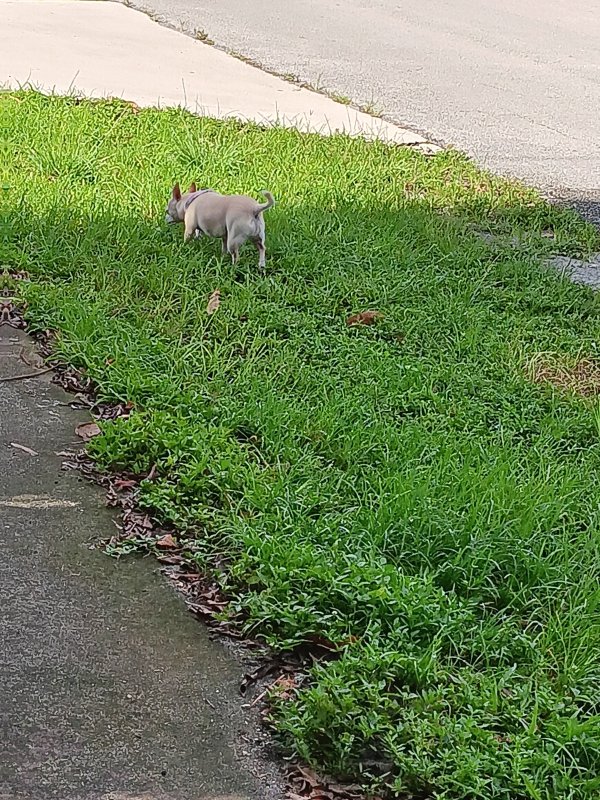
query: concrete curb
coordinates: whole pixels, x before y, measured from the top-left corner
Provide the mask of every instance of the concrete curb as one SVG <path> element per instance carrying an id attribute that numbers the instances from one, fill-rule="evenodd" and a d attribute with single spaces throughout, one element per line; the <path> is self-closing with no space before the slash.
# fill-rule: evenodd
<path id="1" fill-rule="evenodd" d="M 278 125 L 326 135 L 339 132 L 401 145 L 410 145 L 431 153 L 440 149 L 418 134 L 356 110 L 321 94 L 299 87 L 170 28 L 163 27 L 141 12 L 118 3 L 89 0 L 0 0 L 3 22 L 0 38 L 0 83 L 9 88 L 32 86 L 46 93 L 75 94 L 98 98 L 112 96 L 131 100 L 141 106 L 182 107 L 194 113 L 225 119 L 232 117 L 267 125 Z"/>

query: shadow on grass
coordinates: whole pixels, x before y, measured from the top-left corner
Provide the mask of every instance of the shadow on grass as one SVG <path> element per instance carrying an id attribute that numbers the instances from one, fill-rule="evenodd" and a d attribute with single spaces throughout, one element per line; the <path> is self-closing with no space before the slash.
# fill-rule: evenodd
<path id="1" fill-rule="evenodd" d="M 555 197 L 549 197 L 552 202 L 563 208 L 572 208 L 588 222 L 600 230 L 600 188 L 594 192 L 579 190 L 566 190 L 557 192 Z"/>

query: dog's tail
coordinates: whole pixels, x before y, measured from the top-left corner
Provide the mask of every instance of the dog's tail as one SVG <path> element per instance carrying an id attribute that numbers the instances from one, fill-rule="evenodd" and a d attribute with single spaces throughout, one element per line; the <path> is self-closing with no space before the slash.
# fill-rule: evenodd
<path id="1" fill-rule="evenodd" d="M 270 208 L 275 205 L 275 200 L 272 194 L 265 190 L 261 190 L 261 194 L 267 199 L 267 203 L 259 205 L 255 212 L 255 217 L 259 217 L 257 216 Z"/>

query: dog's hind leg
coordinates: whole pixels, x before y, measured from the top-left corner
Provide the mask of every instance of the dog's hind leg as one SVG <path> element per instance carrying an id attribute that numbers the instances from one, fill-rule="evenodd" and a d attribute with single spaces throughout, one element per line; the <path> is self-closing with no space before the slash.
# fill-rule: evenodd
<path id="1" fill-rule="evenodd" d="M 227 250 L 231 256 L 233 265 L 237 263 L 239 255 L 239 249 L 244 243 L 247 237 L 244 232 L 234 228 L 227 231 Z"/>
<path id="2" fill-rule="evenodd" d="M 258 265 L 260 269 L 264 269 L 265 265 L 265 261 L 266 253 L 264 241 L 262 238 L 257 238 L 253 240 L 256 248 L 259 254 L 259 263 Z"/>
<path id="3" fill-rule="evenodd" d="M 227 250 L 231 256 L 233 266 L 237 263 L 239 255 L 239 244 L 235 240 L 231 241 L 231 239 L 228 243 Z"/>
<path id="4" fill-rule="evenodd" d="M 265 265 L 266 250 L 265 247 L 265 226 L 264 219 L 261 214 L 257 219 L 257 235 L 252 239 L 259 254 L 259 263 L 258 265 L 260 269 L 264 269 Z"/>

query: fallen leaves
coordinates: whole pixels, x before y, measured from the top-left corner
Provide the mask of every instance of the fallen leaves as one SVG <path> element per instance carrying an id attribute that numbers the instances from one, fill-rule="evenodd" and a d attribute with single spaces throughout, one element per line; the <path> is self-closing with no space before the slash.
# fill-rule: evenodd
<path id="1" fill-rule="evenodd" d="M 9 299 L 0 298 L 0 326 L 5 324 L 17 329 L 22 329 L 26 327 L 26 324 L 22 314 L 23 309 L 19 308 Z"/>
<path id="2" fill-rule="evenodd" d="M 202 577 L 200 573 L 195 573 L 196 580 L 185 570 L 180 569 L 179 571 L 170 573 L 170 578 L 176 582 L 180 591 L 184 594 L 188 608 L 191 612 L 209 621 L 226 609 L 228 602 L 217 584 Z M 226 633 L 226 625 L 222 625 L 221 630 Z"/>
<path id="3" fill-rule="evenodd" d="M 17 271 L 9 270 L 4 266 L 0 271 L 0 277 L 3 279 L 9 279 L 15 281 L 20 281 L 29 282 L 29 276 L 27 272 L 23 271 Z"/>
<path id="4" fill-rule="evenodd" d="M 156 542 L 156 546 L 167 549 L 176 548 L 178 547 L 178 543 L 172 534 L 168 533 L 160 537 Z"/>
<path id="5" fill-rule="evenodd" d="M 266 688 L 259 694 L 255 698 L 250 704 L 245 706 L 250 708 L 254 707 L 264 700 L 268 694 L 271 698 L 276 692 L 280 699 L 290 699 L 292 692 L 283 693 L 285 691 L 279 691 L 278 687 L 283 685 L 285 681 L 295 690 L 295 682 L 293 677 L 281 676 L 275 682 Z"/>
<path id="6" fill-rule="evenodd" d="M 53 367 L 55 374 L 53 381 L 75 396 L 76 401 L 89 410 L 98 420 L 113 420 L 117 418 L 128 418 L 134 410 L 134 405 L 130 402 L 112 403 L 114 402 L 100 403 L 94 401 L 96 387 L 91 378 L 82 371 L 62 363 L 53 362 Z M 34 334 L 40 348 L 41 353 L 47 358 L 52 357 L 56 335 L 51 329 Z"/>
<path id="7" fill-rule="evenodd" d="M 119 418 L 127 419 L 131 415 L 134 409 L 134 404 L 131 402 L 124 403 L 101 404 L 93 404 L 92 409 L 94 414 L 98 419 L 105 420 L 113 420 Z"/>
<path id="8" fill-rule="evenodd" d="M 320 776 L 313 770 L 306 766 L 295 765 L 291 770 L 288 776 L 289 791 L 287 797 L 291 800 L 360 800 L 364 798 L 364 794 L 359 786 L 354 784 L 343 785 Z M 371 800 L 382 800 L 374 796 Z"/>
<path id="9" fill-rule="evenodd" d="M 297 683 L 296 676 L 292 674 L 285 675 L 285 674 L 278 677 L 274 683 L 269 688 L 269 693 L 277 696 L 281 700 L 290 700 L 295 695 L 295 691 L 297 688 Z"/>
<path id="10" fill-rule="evenodd" d="M 86 422 L 88 423 L 83 423 L 77 426 L 75 430 L 76 434 L 85 442 L 89 441 L 93 438 L 103 433 L 97 423 L 93 422 Z"/>
<path id="11" fill-rule="evenodd" d="M 75 457 L 63 462 L 63 468 L 77 470 L 88 479 L 105 487 L 107 506 L 120 509 L 120 519 L 115 521 L 118 533 L 101 543 L 107 553 L 116 557 L 136 551 L 153 553 L 159 562 L 164 565 L 163 571 L 184 597 L 186 605 L 191 612 L 203 618 L 207 625 L 225 635 L 240 638 L 241 634 L 233 621 L 216 618 L 225 610 L 229 603 L 217 582 L 200 572 L 193 556 L 197 548 L 193 539 L 184 541 L 173 532 L 161 528 L 155 519 L 138 507 L 138 491 L 142 481 L 155 479 L 158 471 L 156 465 L 152 466 L 147 475 L 136 475 L 129 473 L 110 475 L 99 473 L 90 457 L 84 452 L 80 452 Z"/>
<path id="12" fill-rule="evenodd" d="M 280 665 L 276 659 L 270 659 L 263 662 L 253 671 L 245 674 L 240 685 L 240 693 L 243 697 L 249 687 L 268 676 L 279 669 Z"/>
<path id="13" fill-rule="evenodd" d="M 367 310 L 350 316 L 346 319 L 346 323 L 349 327 L 361 325 L 373 325 L 379 320 L 383 319 L 383 313 L 373 310 Z"/>
<path id="14" fill-rule="evenodd" d="M 220 291 L 217 287 L 210 296 L 206 310 L 207 314 L 210 315 L 214 314 L 218 309 L 220 305 L 221 299 Z"/>
<path id="15" fill-rule="evenodd" d="M 113 482 L 113 486 L 119 491 L 136 488 L 138 484 L 135 479 L 130 479 L 121 477 L 117 477 Z"/>

